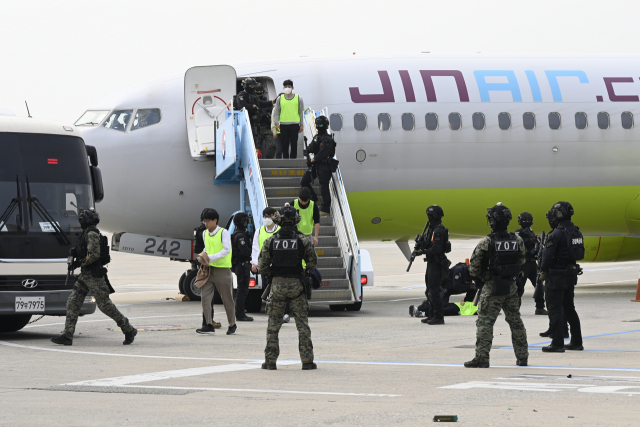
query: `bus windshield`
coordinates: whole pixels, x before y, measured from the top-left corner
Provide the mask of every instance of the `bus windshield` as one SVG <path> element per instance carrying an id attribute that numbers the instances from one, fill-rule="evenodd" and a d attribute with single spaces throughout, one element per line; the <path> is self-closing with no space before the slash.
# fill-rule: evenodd
<path id="1" fill-rule="evenodd" d="M 78 220 L 79 210 L 93 208 L 94 204 L 86 151 L 83 141 L 77 137 L 59 135 L 0 133 L 0 150 L 3 154 L 0 158 L 0 233 L 56 233 L 52 220 L 66 234 L 72 234 L 81 230 Z"/>

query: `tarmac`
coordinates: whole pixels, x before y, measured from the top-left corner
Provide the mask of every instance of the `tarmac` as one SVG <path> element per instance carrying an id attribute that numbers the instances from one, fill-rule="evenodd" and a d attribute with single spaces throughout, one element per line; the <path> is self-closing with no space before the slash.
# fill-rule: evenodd
<path id="1" fill-rule="evenodd" d="M 277 371 L 261 371 L 267 322 L 266 313 L 254 314 L 255 322 L 239 322 L 236 335 L 226 336 L 227 323 L 223 305 L 215 305 L 215 318 L 223 324 L 213 337 L 194 333 L 201 322 L 200 302 L 175 302 L 178 278 L 189 265 L 158 258 L 113 252 L 109 272 L 116 292 L 111 298 L 140 331 L 132 346 L 122 346 L 123 336 L 114 323 L 100 312 L 80 318 L 72 347 L 56 346 L 48 340 L 62 331 L 64 318 L 46 317 L 13 334 L 0 334 L 0 351 L 3 368 L 0 383 L 0 426 L 145 426 L 212 425 L 309 426 L 313 425 L 356 426 L 420 425 L 433 422 L 434 415 L 457 415 L 459 424 L 474 426 L 536 426 L 550 424 L 564 426 L 637 426 L 640 422 L 640 302 L 630 302 L 635 298 L 640 262 L 585 264 L 576 289 L 576 307 L 581 318 L 585 351 L 550 355 L 539 350 L 550 341 L 537 335 L 547 329 L 548 317 L 534 315 L 533 287 L 528 283 L 521 310 L 530 346 L 529 367 L 516 367 L 508 326 L 501 315 L 495 325 L 490 369 L 465 369 L 461 364 L 475 356 L 475 316 L 445 317 L 445 326 L 429 326 L 408 315 L 408 306 L 424 299 L 424 263 L 416 259 L 410 273 L 405 273 L 407 262 L 393 242 L 364 242 L 360 245 L 371 252 L 375 273 L 375 286 L 364 288 L 364 303 L 361 312 L 331 312 L 327 306 L 312 306 L 309 318 L 318 370 L 301 371 L 294 320 L 282 327 L 280 334 L 281 353 Z M 450 258 L 454 264 L 469 257 L 477 241 L 455 240 Z"/>

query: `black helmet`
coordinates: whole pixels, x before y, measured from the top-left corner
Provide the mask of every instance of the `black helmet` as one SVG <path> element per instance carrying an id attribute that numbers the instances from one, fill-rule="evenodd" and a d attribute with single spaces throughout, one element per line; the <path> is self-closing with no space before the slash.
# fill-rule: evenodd
<path id="1" fill-rule="evenodd" d="M 526 228 L 530 227 L 533 223 L 533 215 L 527 212 L 522 212 L 518 217 L 518 224 L 522 227 Z"/>
<path id="2" fill-rule="evenodd" d="M 246 213 L 242 212 L 238 212 L 240 213 L 235 214 L 233 221 L 234 225 L 238 228 L 245 230 L 248 226 L 249 222 L 249 217 Z"/>
<path id="3" fill-rule="evenodd" d="M 506 229 L 512 217 L 510 209 L 505 206 L 499 201 L 495 206 L 487 209 L 488 212 L 486 216 L 491 228 L 494 230 L 501 229 Z"/>
<path id="4" fill-rule="evenodd" d="M 301 218 L 297 210 L 288 203 L 286 203 L 284 207 L 280 209 L 279 213 L 274 216 L 274 221 L 278 223 L 280 226 L 285 227 L 287 226 L 294 227 L 300 222 Z"/>
<path id="5" fill-rule="evenodd" d="M 553 205 L 550 211 L 546 213 L 546 218 L 547 218 L 551 227 L 554 228 L 562 221 L 566 220 L 570 220 L 574 213 L 574 210 L 572 206 L 569 202 L 564 202 L 560 201 Z"/>
<path id="6" fill-rule="evenodd" d="M 327 130 L 329 126 L 329 120 L 326 116 L 320 115 L 322 116 L 318 116 L 315 120 L 315 125 L 317 130 Z"/>
<path id="7" fill-rule="evenodd" d="M 85 229 L 91 226 L 97 225 L 100 221 L 100 217 L 98 213 L 94 211 L 90 210 L 82 210 L 78 217 L 78 220 L 82 228 Z"/>
<path id="8" fill-rule="evenodd" d="M 242 85 L 243 89 L 248 93 L 253 93 L 254 89 L 257 85 L 257 81 L 253 78 L 247 78 L 243 80 Z"/>
<path id="9" fill-rule="evenodd" d="M 255 86 L 255 91 L 257 95 L 262 95 L 264 93 L 264 89 L 262 84 L 261 83 L 257 83 Z"/>
<path id="10" fill-rule="evenodd" d="M 430 221 L 439 221 L 444 215 L 443 209 L 440 206 L 436 205 L 432 205 L 427 208 L 426 213 Z"/>

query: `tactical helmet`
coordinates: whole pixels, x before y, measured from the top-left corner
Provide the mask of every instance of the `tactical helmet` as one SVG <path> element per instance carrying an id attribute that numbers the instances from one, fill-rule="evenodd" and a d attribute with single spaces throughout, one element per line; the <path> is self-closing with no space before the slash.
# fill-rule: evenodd
<path id="1" fill-rule="evenodd" d="M 511 211 L 499 201 L 495 206 L 487 209 L 488 212 L 486 216 L 491 228 L 496 230 L 496 227 L 505 228 L 507 227 L 512 217 Z"/>
<path id="2" fill-rule="evenodd" d="M 249 217 L 246 213 L 242 212 L 240 212 L 234 215 L 234 217 L 233 222 L 235 226 L 242 229 L 246 229 L 248 227 L 249 221 Z"/>
<path id="3" fill-rule="evenodd" d="M 327 130 L 329 126 L 329 119 L 325 116 L 320 115 L 322 116 L 318 116 L 315 120 L 315 124 L 316 128 L 318 131 L 323 130 Z"/>
<path id="4" fill-rule="evenodd" d="M 526 228 L 531 226 L 533 223 L 533 215 L 527 212 L 522 212 L 518 217 L 518 224 L 522 227 Z"/>
<path id="5" fill-rule="evenodd" d="M 91 226 L 97 225 L 100 221 L 100 217 L 98 213 L 92 210 L 82 210 L 78 217 L 78 220 L 82 228 L 85 229 Z"/>
<path id="6" fill-rule="evenodd" d="M 262 84 L 261 83 L 257 83 L 255 86 L 255 91 L 257 95 L 262 95 L 264 93 L 264 89 Z"/>
<path id="7" fill-rule="evenodd" d="M 443 216 L 444 218 L 444 213 L 441 207 L 437 205 L 432 205 L 427 208 L 426 213 L 430 220 L 440 220 Z"/>
<path id="8" fill-rule="evenodd" d="M 257 85 L 257 81 L 253 78 L 247 78 L 242 81 L 242 86 L 244 90 L 248 93 L 252 93 Z M 253 88 L 249 87 L 253 86 Z"/>
<path id="9" fill-rule="evenodd" d="M 547 212 L 546 217 L 548 220 L 551 227 L 554 228 L 562 221 L 571 219 L 574 213 L 574 210 L 571 204 L 567 202 L 560 201 L 553 205 L 550 211 Z"/>
<path id="10" fill-rule="evenodd" d="M 276 217 L 280 226 L 296 226 L 300 222 L 301 218 L 297 210 L 288 203 L 286 203 L 284 207 L 280 209 L 279 213 L 274 215 L 274 221 L 276 221 Z"/>

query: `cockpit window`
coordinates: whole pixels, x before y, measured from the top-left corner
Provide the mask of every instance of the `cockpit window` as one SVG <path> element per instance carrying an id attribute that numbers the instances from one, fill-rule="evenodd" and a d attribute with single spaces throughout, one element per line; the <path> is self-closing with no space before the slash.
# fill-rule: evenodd
<path id="1" fill-rule="evenodd" d="M 146 127 L 159 123 L 161 119 L 161 114 L 160 109 L 155 108 L 153 109 L 137 109 L 132 125 L 132 131 Z"/>
<path id="2" fill-rule="evenodd" d="M 114 110 L 108 118 L 103 125 L 103 127 L 123 132 L 125 132 L 128 124 L 131 118 L 133 110 Z"/>
<path id="3" fill-rule="evenodd" d="M 98 126 L 106 116 L 109 112 L 109 110 L 88 110 L 75 122 L 75 126 Z"/>

